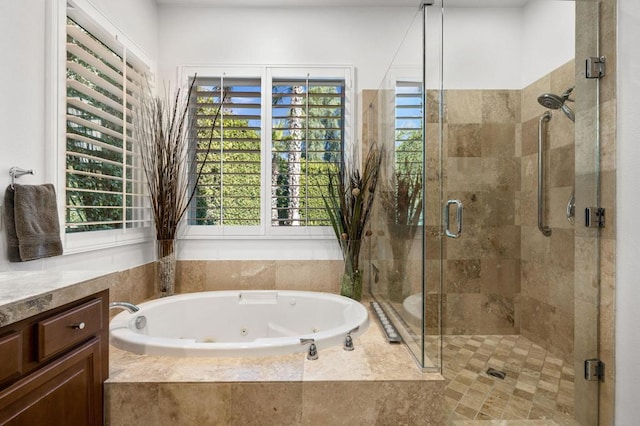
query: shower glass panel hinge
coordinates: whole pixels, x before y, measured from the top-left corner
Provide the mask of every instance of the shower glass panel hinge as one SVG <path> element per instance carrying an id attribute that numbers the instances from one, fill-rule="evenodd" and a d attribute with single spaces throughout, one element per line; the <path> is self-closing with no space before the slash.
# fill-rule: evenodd
<path id="1" fill-rule="evenodd" d="M 585 226 L 589 228 L 605 228 L 605 209 L 600 207 L 586 207 L 585 210 Z"/>
<path id="2" fill-rule="evenodd" d="M 603 382 L 605 375 L 605 366 L 603 362 L 597 359 L 589 359 L 584 361 L 584 370 L 585 380 L 592 381 L 599 381 Z"/>
<path id="3" fill-rule="evenodd" d="M 591 79 L 598 79 L 604 77 L 606 74 L 606 59 L 603 55 L 602 57 L 590 57 L 586 59 L 586 78 Z"/>

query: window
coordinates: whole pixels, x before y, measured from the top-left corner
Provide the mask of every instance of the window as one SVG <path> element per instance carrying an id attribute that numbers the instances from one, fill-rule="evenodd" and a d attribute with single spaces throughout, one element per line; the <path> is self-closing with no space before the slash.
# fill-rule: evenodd
<path id="1" fill-rule="evenodd" d="M 344 80 L 321 80 L 308 78 L 303 80 L 289 80 L 277 79 L 272 82 L 272 147 L 271 190 L 271 226 L 299 226 L 330 225 L 325 212 L 321 192 L 327 183 L 327 168 L 338 167 L 342 158 L 344 146 L 344 119 L 345 85 Z"/>
<path id="2" fill-rule="evenodd" d="M 124 58 L 126 54 L 118 54 L 72 19 L 67 18 L 66 115 L 66 156 L 65 229 L 67 233 L 133 228 L 148 226 L 150 217 L 144 198 L 143 175 L 139 167 L 131 129 L 132 111 L 136 103 L 143 71 Z"/>
<path id="3" fill-rule="evenodd" d="M 196 115 L 192 142 L 193 173 L 204 167 L 188 218 L 188 225 L 212 225 L 216 228 L 224 228 L 226 234 L 274 235 L 289 230 L 329 225 L 321 194 L 326 186 L 328 167 L 339 167 L 348 137 L 347 119 L 350 99 L 348 85 L 351 69 L 323 70 L 320 77 L 312 77 L 306 73 L 285 71 L 268 67 L 259 71 L 240 73 L 245 75 L 230 76 L 230 72 L 218 71 L 218 75 L 203 77 L 197 76 L 192 104 Z"/>
<path id="4" fill-rule="evenodd" d="M 261 80 L 253 78 L 219 78 L 198 78 L 191 98 L 196 113 L 193 148 L 196 161 L 196 169 L 204 167 L 188 222 L 193 225 L 260 225 L 261 142 L 262 125 Z"/>
<path id="5" fill-rule="evenodd" d="M 393 199 L 386 201 L 392 204 L 395 217 L 391 219 L 396 223 L 414 226 L 405 229 L 411 229 L 415 234 L 415 225 L 422 225 L 422 196 L 423 174 L 423 119 L 422 115 L 423 103 L 423 91 L 421 82 L 409 81 L 396 81 L 395 108 L 395 145 L 394 149 L 395 159 L 395 190 Z"/>
<path id="6" fill-rule="evenodd" d="M 421 166 L 422 162 L 422 141 L 423 129 L 422 106 L 422 86 L 420 82 L 398 81 L 396 84 L 396 101 L 395 152 L 396 169 L 415 169 Z"/>

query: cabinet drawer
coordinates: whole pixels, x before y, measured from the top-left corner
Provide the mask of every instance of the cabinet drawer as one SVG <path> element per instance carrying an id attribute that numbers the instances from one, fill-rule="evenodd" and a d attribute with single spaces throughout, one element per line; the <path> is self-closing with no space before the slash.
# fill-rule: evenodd
<path id="1" fill-rule="evenodd" d="M 22 372 L 22 333 L 18 331 L 13 331 L 8 334 L 0 338 L 0 360 L 3 360 L 0 364 L 0 382 L 1 382 L 15 375 L 20 375 Z"/>
<path id="2" fill-rule="evenodd" d="M 94 299 L 82 305 L 68 310 L 50 318 L 38 322 L 38 360 L 41 361 L 65 349 L 83 341 L 95 334 L 102 328 L 103 321 L 102 314 L 102 299 Z"/>

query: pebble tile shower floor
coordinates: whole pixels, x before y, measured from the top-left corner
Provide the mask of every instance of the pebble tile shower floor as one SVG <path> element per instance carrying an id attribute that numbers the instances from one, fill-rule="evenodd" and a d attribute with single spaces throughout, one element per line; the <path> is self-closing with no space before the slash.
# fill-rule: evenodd
<path id="1" fill-rule="evenodd" d="M 453 335 L 443 337 L 443 373 L 447 382 L 445 396 L 448 412 L 448 424 L 459 426 L 481 423 L 487 424 L 532 425 L 576 425 L 573 419 L 574 370 L 572 365 L 566 365 L 563 360 L 549 353 L 523 336 L 513 335 Z M 489 367 L 506 372 L 504 380 L 486 374 Z"/>

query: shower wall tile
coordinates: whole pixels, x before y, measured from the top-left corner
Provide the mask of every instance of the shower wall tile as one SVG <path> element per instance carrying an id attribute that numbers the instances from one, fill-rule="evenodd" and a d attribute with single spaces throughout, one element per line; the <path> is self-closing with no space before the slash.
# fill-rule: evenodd
<path id="1" fill-rule="evenodd" d="M 574 271 L 575 249 L 575 233 L 573 229 L 553 229 L 553 233 L 550 237 L 550 247 L 548 265 L 552 267 L 569 271 Z"/>
<path id="2" fill-rule="evenodd" d="M 446 262 L 447 274 L 446 272 L 447 280 L 445 290 L 446 293 L 480 293 L 481 287 L 481 264 L 480 259 L 472 259 L 468 260 L 447 260 Z"/>
<path id="3" fill-rule="evenodd" d="M 486 90 L 482 92 L 482 123 L 504 123 L 513 124 L 520 121 L 521 113 L 521 99 L 519 90 Z"/>
<path id="4" fill-rule="evenodd" d="M 552 150 L 550 149 L 566 146 L 573 146 L 575 143 L 575 125 L 561 110 L 551 110 L 552 118 L 546 125 L 547 131 L 547 145 L 546 150 Z M 574 108 L 572 104 L 568 104 L 569 108 Z"/>
<path id="5" fill-rule="evenodd" d="M 512 296 L 520 293 L 520 273 L 521 263 L 520 259 L 493 259 L 487 258 L 481 260 L 481 268 L 480 277 L 482 294 L 496 294 Z"/>
<path id="6" fill-rule="evenodd" d="M 482 302 L 481 313 L 481 322 L 482 330 L 487 330 L 492 334 L 501 335 L 516 334 L 519 330 L 515 323 L 515 310 L 514 297 L 501 294 L 491 293 L 484 295 L 486 299 Z"/>
<path id="7" fill-rule="evenodd" d="M 511 158 L 515 157 L 517 135 L 516 132 L 516 125 L 512 122 L 506 123 L 484 123 L 480 128 L 481 157 L 501 157 Z"/>
<path id="8" fill-rule="evenodd" d="M 522 125 L 522 151 L 521 153 L 522 157 L 529 156 L 537 153 L 538 123 L 538 117 L 535 117 L 526 121 Z"/>
<path id="9" fill-rule="evenodd" d="M 452 157 L 480 157 L 482 152 L 482 143 L 481 130 L 482 126 L 479 124 L 448 124 L 448 155 Z"/>
<path id="10" fill-rule="evenodd" d="M 521 267 L 521 295 L 532 298 L 534 298 L 542 302 L 549 303 L 551 299 L 550 287 L 548 281 L 548 268 L 543 264 L 537 261 L 530 261 L 522 260 Z M 535 325 L 525 322 L 522 327 L 534 327 Z"/>
<path id="11" fill-rule="evenodd" d="M 520 91 L 506 90 L 458 90 L 446 92 L 448 121 L 445 144 L 446 199 L 460 199 L 464 206 L 464 227 L 461 239 L 446 239 L 445 297 L 447 298 L 443 324 L 446 332 L 457 333 L 511 333 L 515 332 L 513 296 L 519 292 L 519 243 L 520 233 L 517 206 L 522 174 L 520 160 L 515 153 L 521 149 L 520 112 Z"/>
<path id="12" fill-rule="evenodd" d="M 447 90 L 445 93 L 445 121 L 450 124 L 471 124 L 483 122 L 483 90 Z"/>
<path id="13" fill-rule="evenodd" d="M 520 330 L 521 334 L 553 353 L 561 354 L 565 360 L 573 360 L 574 340 L 574 322 L 575 318 L 574 313 L 565 311 L 532 297 L 522 294 L 517 298 L 516 305 L 516 315 L 521 326 Z M 535 328 L 525 327 L 524 324 L 535 324 Z"/>
<path id="14" fill-rule="evenodd" d="M 574 186 L 574 181 L 575 169 L 574 165 L 575 157 L 575 146 L 573 142 L 571 144 L 557 148 L 551 149 L 548 154 L 549 162 L 548 172 L 549 186 L 551 188 L 566 186 Z"/>
<path id="15" fill-rule="evenodd" d="M 486 299 L 484 295 L 477 293 L 470 294 L 449 293 L 445 295 L 443 302 L 443 318 L 445 330 L 449 330 L 444 334 L 482 334 L 480 331 L 482 305 Z"/>
<path id="16" fill-rule="evenodd" d="M 522 90 L 522 140 L 520 209 L 521 237 L 521 294 L 516 303 L 516 315 L 521 333 L 567 361 L 573 358 L 572 345 L 565 342 L 573 340 L 574 293 L 574 227 L 566 218 L 567 203 L 574 189 L 575 163 L 575 125 L 560 110 L 552 110 L 552 119 L 545 126 L 546 155 L 544 159 L 546 168 L 545 221 L 552 229 L 551 237 L 545 237 L 538 229 L 538 169 L 537 164 L 538 118 L 545 110 L 536 99 L 543 93 L 561 94 L 574 85 L 575 77 L 575 61 L 570 61 Z"/>

